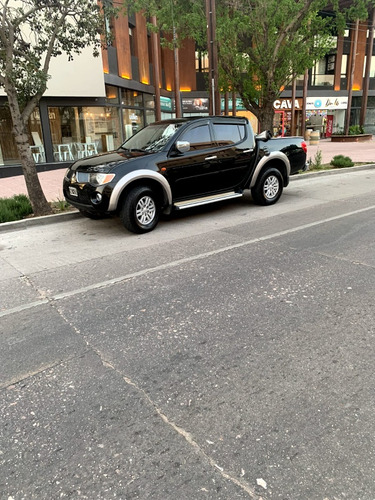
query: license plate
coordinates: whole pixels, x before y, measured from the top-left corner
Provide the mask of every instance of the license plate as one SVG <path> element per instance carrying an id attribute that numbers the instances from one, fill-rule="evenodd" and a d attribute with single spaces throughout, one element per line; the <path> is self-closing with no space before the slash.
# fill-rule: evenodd
<path id="1" fill-rule="evenodd" d="M 69 194 L 72 196 L 76 196 L 77 198 L 78 194 L 77 188 L 69 186 Z"/>

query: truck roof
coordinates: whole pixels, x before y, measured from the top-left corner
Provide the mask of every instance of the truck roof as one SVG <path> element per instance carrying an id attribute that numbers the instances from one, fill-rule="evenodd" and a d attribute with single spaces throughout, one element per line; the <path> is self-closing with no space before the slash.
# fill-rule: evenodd
<path id="1" fill-rule="evenodd" d="M 210 116 L 212 115 L 208 116 L 204 116 L 188 117 L 176 118 L 166 119 L 155 122 L 153 123 L 156 124 L 164 124 L 183 123 L 191 121 L 207 120 L 208 119 L 212 120 L 213 119 L 217 120 L 230 121 L 241 121 L 248 122 L 248 119 L 246 117 L 238 116 L 222 116 L 218 115 Z"/>

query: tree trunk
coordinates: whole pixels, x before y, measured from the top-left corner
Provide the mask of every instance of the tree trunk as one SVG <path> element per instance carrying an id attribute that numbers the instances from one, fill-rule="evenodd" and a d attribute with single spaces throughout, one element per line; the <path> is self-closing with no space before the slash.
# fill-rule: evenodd
<path id="1" fill-rule="evenodd" d="M 52 213 L 52 210 L 43 192 L 37 172 L 36 166 L 29 146 L 28 136 L 25 132 L 21 133 L 17 132 L 17 127 L 14 127 L 15 140 L 21 163 L 30 202 L 32 206 L 34 215 L 39 216 L 48 215 Z"/>
<path id="2" fill-rule="evenodd" d="M 272 134 L 273 132 L 273 121 L 274 113 L 273 104 L 273 100 L 269 100 L 268 102 L 264 102 L 262 106 L 262 107 L 259 108 L 257 117 L 259 121 L 259 127 L 260 131 L 269 130 Z"/>
<path id="3" fill-rule="evenodd" d="M 28 134 L 24 123 L 19 112 L 18 102 L 13 98 L 12 94 L 8 93 L 8 99 L 13 125 L 13 133 L 23 172 L 30 202 L 35 216 L 40 216 L 52 214 L 52 210 L 43 192 L 37 172 L 36 165 L 34 161 L 30 147 Z"/>

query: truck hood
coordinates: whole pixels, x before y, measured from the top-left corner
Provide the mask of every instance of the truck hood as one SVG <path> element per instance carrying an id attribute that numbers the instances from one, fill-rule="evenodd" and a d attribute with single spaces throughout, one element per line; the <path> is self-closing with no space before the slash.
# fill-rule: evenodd
<path id="1" fill-rule="evenodd" d="M 139 151 L 133 151 L 118 149 L 118 150 L 84 158 L 73 163 L 70 168 L 72 171 L 89 172 L 110 172 L 120 164 L 123 164 L 144 156 L 152 154 L 147 152 Z"/>

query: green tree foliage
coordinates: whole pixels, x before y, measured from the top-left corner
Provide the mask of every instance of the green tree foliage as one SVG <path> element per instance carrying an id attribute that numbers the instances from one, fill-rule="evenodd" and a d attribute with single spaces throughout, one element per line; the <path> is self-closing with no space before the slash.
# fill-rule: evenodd
<path id="1" fill-rule="evenodd" d="M 336 14 L 336 24 L 338 32 L 342 34 L 347 26 L 347 22 L 359 19 L 360 20 L 366 20 L 368 17 L 368 13 L 370 9 L 375 7 L 375 0 L 353 0 L 349 1 L 345 0 L 333 0 L 332 7 Z"/>
<path id="2" fill-rule="evenodd" d="M 94 54 L 99 55 L 100 34 L 104 32 L 103 9 L 98 6 L 96 0 L 0 0 L 0 85 L 7 95 L 13 126 L 13 132 L 24 174 L 29 196 L 35 215 L 43 215 L 50 212 L 50 208 L 42 191 L 37 174 L 36 167 L 29 147 L 28 120 L 48 87 L 50 60 L 64 53 L 71 59 L 89 45 L 93 46 Z M 108 7 L 108 11 L 113 13 L 112 8 Z"/>
<path id="3" fill-rule="evenodd" d="M 326 0 L 216 0 L 216 39 L 219 57 L 220 85 L 222 90 L 235 90 L 241 97 L 245 106 L 257 116 L 263 128 L 272 128 L 273 102 L 280 94 L 282 88 L 290 83 L 292 79 L 301 74 L 327 52 L 331 46 L 331 37 L 332 19 L 317 16 L 318 11 L 326 5 Z M 125 4 L 134 10 L 144 10 L 147 15 L 157 15 L 159 28 L 164 32 L 170 32 L 173 22 L 178 30 L 180 39 L 187 35 L 194 38 L 202 48 L 206 42 L 206 29 L 205 0 L 193 0 L 189 2 L 182 0 L 127 0 Z"/>
<path id="4" fill-rule="evenodd" d="M 160 32 L 162 44 L 172 47 L 171 38 L 174 28 L 178 36 L 180 42 L 185 38 L 189 37 L 195 39 L 200 45 L 205 43 L 206 36 L 205 32 L 206 26 L 204 0 L 123 0 L 123 4 L 131 12 L 137 12 L 142 11 L 146 18 L 156 15 L 157 23 L 157 28 Z M 148 26 L 152 31 L 155 28 L 149 22 Z"/>
<path id="5" fill-rule="evenodd" d="M 244 105 L 258 117 L 262 129 L 272 129 L 273 103 L 279 96 L 284 86 L 289 85 L 293 79 L 302 74 L 329 51 L 332 46 L 332 18 L 319 16 L 318 12 L 327 4 L 325 0 L 218 0 L 218 24 L 217 37 L 222 85 L 236 90 L 242 98 Z"/>
<path id="6" fill-rule="evenodd" d="M 241 97 L 246 107 L 258 117 L 262 129 L 272 128 L 273 103 L 280 95 L 282 89 L 311 67 L 332 48 L 332 32 L 344 29 L 348 20 L 357 18 L 366 19 L 369 8 L 374 5 L 375 0 L 354 0 L 350 1 L 334 0 L 330 2 L 326 0 L 216 0 L 216 32 L 219 58 L 220 86 L 222 90 L 235 90 Z M 195 39 L 201 48 L 205 45 L 206 31 L 205 0 L 125 0 L 125 4 L 133 10 L 144 10 L 145 14 L 157 16 L 159 29 L 164 33 L 171 33 L 173 23 L 179 34 L 179 39 L 189 36 Z M 335 16 L 321 16 L 319 12 L 328 10 L 335 12 Z M 327 10 L 327 3 L 332 5 Z"/>

